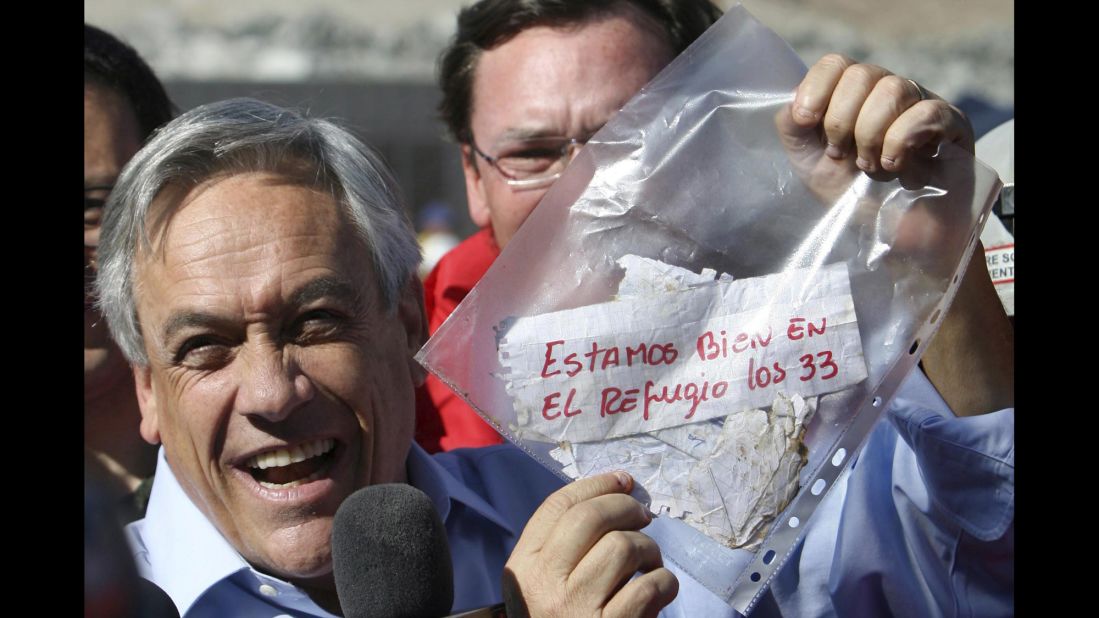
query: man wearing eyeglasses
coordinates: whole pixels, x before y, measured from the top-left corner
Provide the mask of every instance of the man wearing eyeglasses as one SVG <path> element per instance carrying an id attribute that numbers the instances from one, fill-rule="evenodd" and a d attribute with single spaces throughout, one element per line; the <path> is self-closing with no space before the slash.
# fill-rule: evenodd
<path id="1" fill-rule="evenodd" d="M 1013 611 L 1013 333 L 984 268 L 969 266 L 951 309 L 923 357 L 923 367 L 904 384 L 856 462 L 820 507 L 794 557 L 778 575 L 758 612 L 762 615 L 932 615 L 961 611 L 976 615 L 1010 615 Z M 482 229 L 443 258 L 424 283 L 430 333 L 434 333 L 483 275 L 583 144 L 655 75 L 721 15 L 707 0 L 482 0 L 459 13 L 457 34 L 440 59 L 441 113 L 460 149 L 471 219 Z M 812 66 L 797 90 L 789 118 L 778 119 L 788 145 L 803 139 L 820 140 L 830 160 L 852 159 L 866 173 L 897 172 L 944 141 L 973 151 L 973 131 L 966 117 L 956 108 L 918 85 L 883 69 L 830 53 Z M 433 375 L 417 394 L 417 440 L 430 451 L 499 443 L 501 437 Z M 508 567 L 518 574 L 538 572 L 546 566 L 530 555 L 513 555 Z M 680 599 L 698 596 L 697 584 L 681 578 Z"/>
<path id="2" fill-rule="evenodd" d="M 673 2 L 523 2 L 486 0 L 464 9 L 458 19 L 458 33 L 441 57 L 439 77 L 444 96 L 439 110 L 461 148 L 470 217 L 482 229 L 444 257 L 424 283 L 430 333 L 434 333 L 473 287 L 588 138 L 600 129 L 644 84 L 720 17 L 720 11 L 707 1 Z M 500 443 L 501 438 L 446 386 L 432 376 L 417 394 L 417 441 L 429 451 Z"/>
<path id="3" fill-rule="evenodd" d="M 432 335 L 479 280 L 584 143 L 649 80 L 720 17 L 720 11 L 707 0 L 668 2 L 656 0 L 544 1 L 482 0 L 459 13 L 457 33 L 440 58 L 441 114 L 460 147 L 470 217 L 482 229 L 445 256 L 425 281 L 426 308 Z M 799 87 L 793 114 L 786 124 L 790 132 L 821 131 L 832 159 L 852 157 L 865 172 L 899 172 L 907 161 L 942 141 L 951 141 L 973 151 L 973 131 L 961 111 L 915 84 L 884 69 L 831 54 L 814 64 Z M 924 369 L 958 415 L 972 414 L 1006 407 L 1013 383 L 1013 364 L 1004 352 L 1004 317 L 997 313 L 992 283 L 967 275 L 959 301 L 924 357 Z M 433 375 L 417 395 L 417 441 L 430 451 L 500 443 L 500 435 Z M 960 376 L 987 375 L 982 390 L 960 381 Z M 989 341 L 994 349 L 975 349 L 973 341 Z M 987 335 L 974 336 L 973 328 L 988 329 Z"/>
<path id="4" fill-rule="evenodd" d="M 144 139 L 157 127 L 171 119 L 172 108 L 164 88 L 136 51 L 107 32 L 86 24 L 84 36 L 84 184 L 85 204 L 84 259 L 85 281 L 84 330 L 84 366 L 85 468 L 89 476 L 101 482 L 116 502 L 120 518 L 127 522 L 142 517 L 156 460 L 156 449 L 142 440 L 138 430 L 140 418 L 130 365 L 109 336 L 106 322 L 94 305 L 93 285 L 103 206 L 123 166 L 139 150 Z"/>

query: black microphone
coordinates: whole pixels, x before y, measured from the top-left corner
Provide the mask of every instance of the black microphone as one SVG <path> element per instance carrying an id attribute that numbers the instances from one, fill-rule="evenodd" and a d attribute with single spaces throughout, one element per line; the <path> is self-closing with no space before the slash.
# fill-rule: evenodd
<path id="1" fill-rule="evenodd" d="M 338 597 L 345 618 L 446 616 L 449 612 L 454 598 L 451 558 L 445 528 L 430 499 L 422 491 L 405 484 L 383 484 L 364 487 L 348 497 L 338 509 L 334 519 L 332 537 L 333 567 Z"/>
<path id="2" fill-rule="evenodd" d="M 154 583 L 139 576 L 121 526 L 118 521 L 119 515 L 113 493 L 100 482 L 85 476 L 84 532 L 84 618 L 179 618 L 180 614 L 169 596 Z"/>
<path id="3" fill-rule="evenodd" d="M 138 614 L 141 618 L 180 618 L 180 614 L 171 599 L 165 591 L 149 580 L 138 577 L 136 591 Z"/>

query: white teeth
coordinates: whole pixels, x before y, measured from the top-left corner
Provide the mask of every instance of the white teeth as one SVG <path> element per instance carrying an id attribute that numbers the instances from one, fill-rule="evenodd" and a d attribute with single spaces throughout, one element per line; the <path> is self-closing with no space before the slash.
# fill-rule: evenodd
<path id="1" fill-rule="evenodd" d="M 313 481 L 321 477 L 324 471 L 318 471 L 305 478 L 283 484 L 271 483 L 264 481 L 258 481 L 263 487 L 274 489 L 281 489 L 293 487 Z"/>
<path id="2" fill-rule="evenodd" d="M 296 446 L 291 449 L 282 449 L 255 456 L 246 462 L 247 467 L 262 469 L 285 466 L 327 453 L 334 448 L 334 439 L 324 439 Z"/>

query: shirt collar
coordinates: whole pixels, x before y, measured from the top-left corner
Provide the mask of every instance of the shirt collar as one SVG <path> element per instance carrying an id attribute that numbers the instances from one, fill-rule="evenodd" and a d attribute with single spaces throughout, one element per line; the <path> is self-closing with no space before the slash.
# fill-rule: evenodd
<path id="1" fill-rule="evenodd" d="M 140 526 L 139 546 L 135 547 L 140 568 L 170 596 L 182 615 L 209 589 L 223 580 L 250 566 L 221 534 L 210 520 L 197 508 L 184 491 L 166 461 L 164 447 L 159 450 L 156 472 L 145 519 L 135 525 Z M 412 442 L 407 461 L 408 482 L 429 496 L 444 522 L 449 519 L 452 501 L 462 504 L 514 536 L 515 531 L 500 513 L 458 479 L 418 445 Z M 196 561 L 201 561 L 201 568 L 195 568 Z"/>
<path id="2" fill-rule="evenodd" d="M 183 616 L 203 593 L 220 581 L 250 566 L 221 534 L 210 520 L 194 505 L 177 480 L 166 460 L 164 447 L 159 450 L 155 478 L 145 518 L 141 523 L 141 537 L 146 553 L 143 559 L 139 554 L 139 565 L 149 570 L 149 579 L 155 581 L 171 598 Z M 195 568 L 195 562 L 201 560 L 202 568 Z"/>
<path id="3" fill-rule="evenodd" d="M 513 535 L 515 531 L 502 515 L 486 501 L 458 479 L 416 443 L 412 443 L 407 460 L 408 483 L 424 492 L 430 498 L 443 521 L 447 522 L 450 515 L 452 502 L 458 502 Z"/>

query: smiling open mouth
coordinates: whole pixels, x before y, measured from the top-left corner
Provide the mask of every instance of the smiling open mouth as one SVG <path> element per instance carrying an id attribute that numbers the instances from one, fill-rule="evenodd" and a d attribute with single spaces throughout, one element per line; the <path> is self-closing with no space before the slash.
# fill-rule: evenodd
<path id="1" fill-rule="evenodd" d="M 333 458 L 336 442 L 332 439 L 324 439 L 296 446 L 290 449 L 281 449 L 261 454 L 251 458 L 245 464 L 246 469 L 258 483 L 267 488 L 280 489 L 288 488 L 311 482 L 320 478 L 326 473 Z"/>

